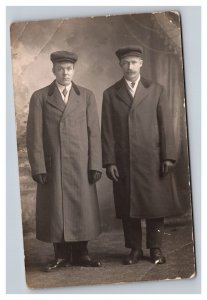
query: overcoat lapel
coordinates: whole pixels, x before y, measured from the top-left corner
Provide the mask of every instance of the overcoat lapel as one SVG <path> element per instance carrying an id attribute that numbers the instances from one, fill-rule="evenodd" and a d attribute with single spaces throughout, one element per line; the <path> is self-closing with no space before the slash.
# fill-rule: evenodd
<path id="1" fill-rule="evenodd" d="M 121 80 L 119 85 L 117 89 L 117 94 L 118 98 L 122 101 L 129 107 L 131 107 L 132 103 L 132 97 L 130 97 L 129 92 L 127 89 L 126 83 L 123 77 L 122 80 Z"/>
<path id="2" fill-rule="evenodd" d="M 145 97 L 149 92 L 149 88 L 146 88 L 142 81 L 142 77 L 139 82 L 138 86 L 135 93 L 131 109 L 132 110 L 143 101 Z"/>
<path id="3" fill-rule="evenodd" d="M 49 86 L 47 102 L 49 104 L 56 108 L 62 112 L 64 112 L 66 106 L 65 104 L 55 83 L 55 81 L 54 80 L 50 86 Z"/>
<path id="4" fill-rule="evenodd" d="M 70 92 L 67 104 L 63 114 L 62 119 L 63 119 L 69 114 L 70 114 L 80 105 L 81 101 L 80 92 L 77 86 L 72 82 L 72 86 Z"/>

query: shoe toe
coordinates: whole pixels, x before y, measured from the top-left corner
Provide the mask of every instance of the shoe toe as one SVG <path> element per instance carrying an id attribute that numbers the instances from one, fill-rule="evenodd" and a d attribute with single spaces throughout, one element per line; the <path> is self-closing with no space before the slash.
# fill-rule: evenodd
<path id="1" fill-rule="evenodd" d="M 138 261 L 142 258 L 143 254 L 142 250 L 131 250 L 130 254 L 124 259 L 123 263 L 126 265 L 130 265 L 138 263 Z"/>
<path id="2" fill-rule="evenodd" d="M 95 260 L 93 259 L 88 255 L 80 257 L 79 258 L 74 261 L 73 260 L 73 265 L 79 266 L 90 267 L 101 267 L 102 265 L 100 261 L 99 260 Z"/>
<path id="3" fill-rule="evenodd" d="M 91 266 L 94 267 L 101 267 L 102 265 L 103 264 L 99 261 L 93 260 L 95 261 L 91 261 Z"/>
<path id="4" fill-rule="evenodd" d="M 162 256 L 155 258 L 154 261 L 155 264 L 163 264 L 167 261 L 166 260 L 164 256 Z"/>
<path id="5" fill-rule="evenodd" d="M 159 249 L 151 249 L 150 252 L 151 259 L 154 264 L 164 264 L 166 261 L 166 259 L 162 253 L 163 252 Z"/>
<path id="6" fill-rule="evenodd" d="M 46 272 L 50 272 L 62 267 L 64 267 L 66 264 L 66 260 L 64 259 L 58 259 L 50 263 L 46 266 L 44 267 L 44 271 Z"/>

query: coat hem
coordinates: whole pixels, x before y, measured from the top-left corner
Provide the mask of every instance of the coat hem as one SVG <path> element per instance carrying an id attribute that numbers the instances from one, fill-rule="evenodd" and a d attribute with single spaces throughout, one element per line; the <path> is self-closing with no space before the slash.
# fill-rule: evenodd
<path id="1" fill-rule="evenodd" d="M 92 236 L 88 236 L 88 239 L 87 237 L 85 238 L 70 239 L 66 240 L 61 240 L 53 239 L 55 240 L 49 239 L 44 239 L 44 238 L 37 235 L 36 234 L 36 239 L 43 242 L 50 243 L 55 243 L 70 242 L 75 242 L 86 241 L 90 241 L 96 239 L 101 233 L 101 231 L 96 234 L 97 235 Z"/>
<path id="2" fill-rule="evenodd" d="M 117 219 L 130 218 L 148 219 L 162 218 L 177 217 L 181 216 L 186 212 L 183 212 L 175 214 L 157 215 L 155 216 L 144 215 L 146 216 L 142 215 L 116 215 L 116 217 Z"/>

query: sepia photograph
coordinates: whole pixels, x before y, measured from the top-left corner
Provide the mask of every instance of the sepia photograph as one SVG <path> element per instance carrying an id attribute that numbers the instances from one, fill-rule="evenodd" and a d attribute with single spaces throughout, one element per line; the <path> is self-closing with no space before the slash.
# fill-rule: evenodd
<path id="1" fill-rule="evenodd" d="M 18 160 L 24 246 L 26 285 L 34 289 L 148 281 L 193 279 L 196 275 L 195 244 L 193 217 L 193 205 L 189 151 L 188 124 L 186 108 L 188 101 L 186 97 L 182 40 L 181 14 L 176 10 L 148 13 L 99 16 L 15 22 L 10 26 L 10 35 Z"/>

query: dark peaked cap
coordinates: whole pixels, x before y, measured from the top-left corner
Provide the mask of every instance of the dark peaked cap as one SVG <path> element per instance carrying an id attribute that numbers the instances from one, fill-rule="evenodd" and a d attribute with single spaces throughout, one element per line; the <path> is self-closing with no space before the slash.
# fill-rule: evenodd
<path id="1" fill-rule="evenodd" d="M 66 51 L 57 51 L 52 53 L 51 52 L 50 58 L 53 63 L 64 62 L 68 62 L 75 63 L 77 61 L 78 57 L 75 53 Z"/>
<path id="2" fill-rule="evenodd" d="M 130 45 L 126 47 L 123 47 L 119 49 L 115 52 L 117 56 L 119 59 L 120 61 L 123 57 L 130 56 L 136 56 L 142 58 L 143 58 L 143 48 L 141 46 L 137 45 Z"/>

